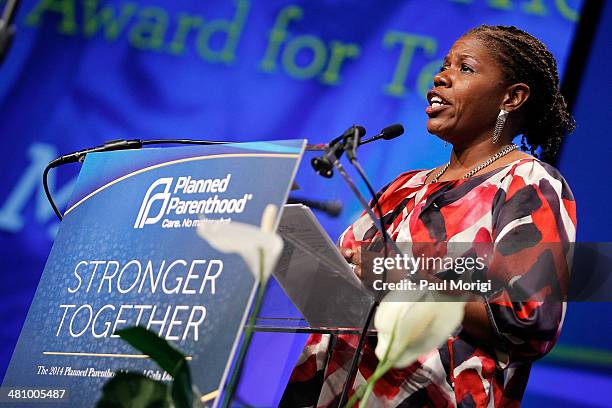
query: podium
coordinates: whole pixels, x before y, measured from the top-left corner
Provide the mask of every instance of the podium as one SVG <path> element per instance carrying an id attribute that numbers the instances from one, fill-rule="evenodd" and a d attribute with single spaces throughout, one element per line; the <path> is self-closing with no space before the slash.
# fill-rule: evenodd
<path id="1" fill-rule="evenodd" d="M 220 253 L 195 234 L 198 226 L 209 222 L 259 225 L 265 206 L 274 205 L 280 208 L 286 202 L 306 141 L 277 141 L 200 147 L 152 149 L 91 154 L 87 156 L 2 385 L 1 403 L 13 407 L 29 406 L 47 390 L 64 390 L 61 400 L 45 400 L 46 406 L 95 406 L 102 385 L 118 372 L 156 373 L 168 379 L 147 355 L 139 353 L 113 334 L 119 329 L 136 325 L 145 326 L 183 351 L 189 358 L 194 384 L 199 388 L 205 405 L 218 407 L 259 281 L 238 254 Z M 276 272 L 277 280 L 268 281 L 268 293 L 254 328 L 256 332 L 236 398 L 257 406 L 277 403 L 302 343 L 309 333 L 359 333 L 363 312 L 371 300 L 349 272 L 338 254 L 321 256 L 321 250 L 291 241 L 291 225 L 280 223 L 285 232 L 286 250 Z M 265 402 L 260 391 L 274 388 L 276 393 Z M 24 399 L 8 396 L 11 390 L 23 390 Z"/>
<path id="2" fill-rule="evenodd" d="M 284 208 L 278 230 L 285 243 L 282 255 L 268 284 L 265 302 L 255 324 L 257 334 L 250 350 L 240 386 L 236 395 L 236 401 L 253 406 L 276 406 L 281 399 L 291 373 L 310 334 L 360 334 L 375 296 L 365 289 L 307 207 L 296 205 L 289 205 Z"/>

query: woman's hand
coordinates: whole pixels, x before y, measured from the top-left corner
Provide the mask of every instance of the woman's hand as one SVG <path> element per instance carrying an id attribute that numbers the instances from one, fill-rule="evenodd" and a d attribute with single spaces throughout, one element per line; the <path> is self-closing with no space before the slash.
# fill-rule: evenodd
<path id="1" fill-rule="evenodd" d="M 345 248 L 341 247 L 340 250 L 341 253 L 353 269 L 354 273 L 361 279 L 362 278 L 361 259 L 361 246 L 357 246 L 352 248 Z"/>

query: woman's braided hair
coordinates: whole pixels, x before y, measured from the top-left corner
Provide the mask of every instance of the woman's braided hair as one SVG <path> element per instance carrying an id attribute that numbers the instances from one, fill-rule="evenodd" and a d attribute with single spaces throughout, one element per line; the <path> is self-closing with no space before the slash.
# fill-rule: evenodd
<path id="1" fill-rule="evenodd" d="M 497 61 L 509 84 L 521 82 L 527 84 L 530 89 L 530 96 L 522 109 L 526 113 L 520 130 L 529 145 L 529 150 L 533 155 L 540 146 L 542 160 L 549 162 L 554 160 L 559 150 L 563 137 L 575 129 L 575 123 L 569 112 L 564 98 L 559 89 L 559 80 L 556 61 L 552 55 L 541 41 L 529 34 L 513 26 L 494 26 L 482 25 L 467 32 L 466 35 L 472 35 L 484 42 L 492 51 L 492 55 Z M 523 144 L 523 151 L 528 148 Z"/>

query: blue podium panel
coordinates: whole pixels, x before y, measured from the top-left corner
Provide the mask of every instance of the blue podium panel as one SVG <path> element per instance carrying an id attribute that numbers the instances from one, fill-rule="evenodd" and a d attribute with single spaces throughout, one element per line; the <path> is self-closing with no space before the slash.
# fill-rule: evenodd
<path id="1" fill-rule="evenodd" d="M 237 222 L 259 225 L 264 209 L 271 203 L 281 208 L 287 197 L 304 145 L 302 140 L 198 147 L 155 149 L 91 154 L 86 159 L 69 206 L 56 238 L 3 383 L 4 389 L 66 389 L 66 400 L 57 402 L 58 406 L 93 406 L 99 397 L 102 384 L 119 370 L 137 371 L 158 378 L 169 378 L 146 356 L 140 354 L 113 334 L 116 329 L 137 325 L 148 327 L 189 355 L 194 382 L 203 394 L 215 395 L 227 371 L 258 281 L 239 255 L 219 253 L 197 236 L 197 225 L 209 222 Z M 19 406 L 19 401 L 12 400 L 10 406 Z"/>

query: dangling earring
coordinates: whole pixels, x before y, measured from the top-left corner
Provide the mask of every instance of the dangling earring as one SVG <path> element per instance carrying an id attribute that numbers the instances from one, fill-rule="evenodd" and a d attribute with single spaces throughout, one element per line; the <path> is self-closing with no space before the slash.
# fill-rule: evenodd
<path id="1" fill-rule="evenodd" d="M 501 135 L 504 126 L 508 116 L 509 112 L 503 109 L 501 109 L 499 114 L 498 115 L 496 122 L 492 139 L 492 144 L 497 144 Z"/>

